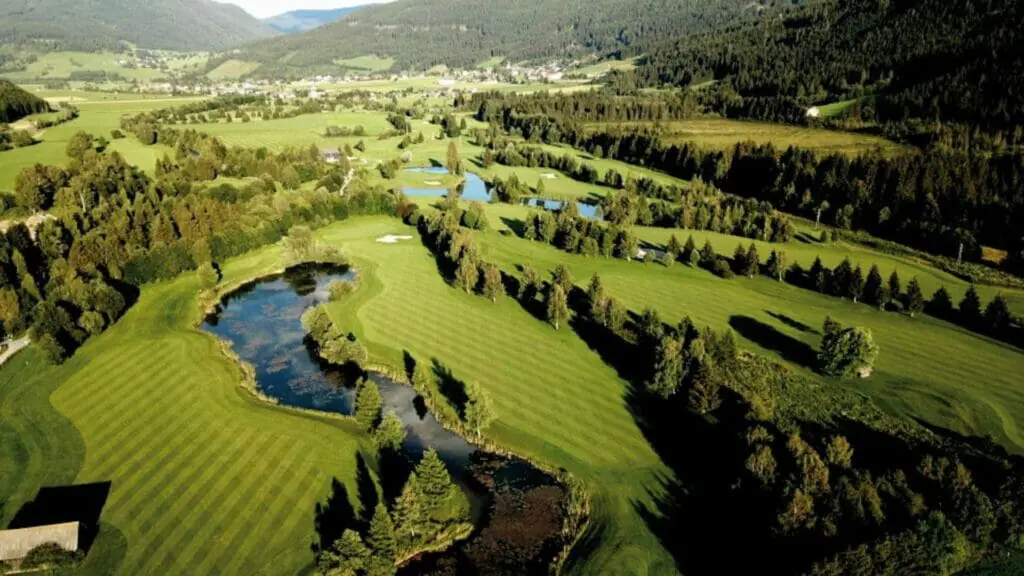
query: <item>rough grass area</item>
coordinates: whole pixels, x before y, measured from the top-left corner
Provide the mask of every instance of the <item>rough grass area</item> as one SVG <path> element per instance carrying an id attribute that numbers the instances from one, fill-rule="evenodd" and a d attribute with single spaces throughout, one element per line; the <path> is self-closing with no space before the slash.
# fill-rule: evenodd
<path id="1" fill-rule="evenodd" d="M 340 66 L 360 70 L 374 72 L 378 72 L 390 70 L 393 66 L 395 61 L 393 58 L 385 58 L 374 55 L 365 55 L 347 59 L 337 59 L 333 62 Z"/>
<path id="2" fill-rule="evenodd" d="M 105 72 L 114 73 L 129 79 L 136 79 L 142 81 L 166 77 L 166 73 L 158 69 L 146 68 L 127 68 L 117 62 L 124 59 L 125 55 L 108 52 L 97 53 L 79 52 L 51 52 L 38 55 L 36 61 L 30 64 L 22 71 L 7 73 L 3 75 L 8 79 L 14 81 L 25 79 L 50 78 L 55 79 L 66 79 L 70 77 L 72 72 Z"/>
<path id="3" fill-rule="evenodd" d="M 74 483 L 111 482 L 111 491 L 102 512 L 103 530 L 85 565 L 87 573 L 149 574 L 214 574 L 297 573 L 308 568 L 313 558 L 309 545 L 318 538 L 314 526 L 315 506 L 327 500 L 333 478 L 339 478 L 357 511 L 357 453 L 363 453 L 375 468 L 368 438 L 341 418 L 313 417 L 260 403 L 241 387 L 237 366 L 223 355 L 215 338 L 192 328 L 199 318 L 194 274 L 175 281 L 144 287 L 140 300 L 116 326 L 91 341 L 61 368 L 46 367 L 37 349 L 26 350 L 0 370 L 0 494 L 4 526 L 21 506 L 34 497 L 40 487 Z M 228 282 L 252 277 L 279 265 L 276 247 L 237 259 L 224 268 Z"/>
<path id="4" fill-rule="evenodd" d="M 774 144 L 777 148 L 784 149 L 792 145 L 815 150 L 822 153 L 841 153 L 852 155 L 878 150 L 886 154 L 894 154 L 908 150 L 905 147 L 880 137 L 856 133 L 768 123 L 711 118 L 687 120 L 666 122 L 658 124 L 664 131 L 664 142 L 669 143 L 679 143 L 694 142 L 703 147 L 724 150 L 731 149 L 737 142 L 750 141 Z M 600 123 L 593 126 L 607 127 L 621 124 Z M 624 126 L 636 126 L 644 123 L 621 123 Z"/>
<path id="5" fill-rule="evenodd" d="M 588 76 L 599 76 L 614 70 L 631 70 L 635 68 L 636 64 L 640 57 L 624 60 L 605 60 L 591 64 L 572 70 L 570 73 Z"/>
<path id="6" fill-rule="evenodd" d="M 255 71 L 261 64 L 257 62 L 251 62 L 235 59 L 231 59 L 226 61 L 207 73 L 207 77 L 214 81 L 236 80 Z"/>

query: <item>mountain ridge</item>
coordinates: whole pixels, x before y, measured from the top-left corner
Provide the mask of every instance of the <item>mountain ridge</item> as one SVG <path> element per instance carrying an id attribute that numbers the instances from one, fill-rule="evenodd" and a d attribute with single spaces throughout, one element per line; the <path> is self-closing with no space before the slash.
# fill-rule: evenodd
<path id="1" fill-rule="evenodd" d="M 281 34 L 292 34 L 304 32 L 336 21 L 358 10 L 364 6 L 354 6 L 342 8 L 321 10 L 311 9 L 303 9 L 286 12 L 267 18 L 262 19 L 263 22 Z"/>

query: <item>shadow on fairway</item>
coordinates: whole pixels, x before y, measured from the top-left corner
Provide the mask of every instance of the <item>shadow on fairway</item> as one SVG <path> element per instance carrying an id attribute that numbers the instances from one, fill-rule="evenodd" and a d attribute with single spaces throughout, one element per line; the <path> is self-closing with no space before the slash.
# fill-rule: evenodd
<path id="1" fill-rule="evenodd" d="M 315 508 L 314 525 L 319 541 L 312 544 L 311 549 L 315 553 L 328 549 L 341 536 L 345 529 L 353 525 L 356 518 L 355 512 L 349 499 L 346 486 L 335 477 L 331 482 L 331 491 L 324 503 L 316 503 Z"/>
<path id="2" fill-rule="evenodd" d="M 742 336 L 754 342 L 764 348 L 776 352 L 786 360 L 807 368 L 814 369 L 817 362 L 817 355 L 815 350 L 807 344 L 781 332 L 774 327 L 747 316 L 731 316 L 729 326 Z"/>

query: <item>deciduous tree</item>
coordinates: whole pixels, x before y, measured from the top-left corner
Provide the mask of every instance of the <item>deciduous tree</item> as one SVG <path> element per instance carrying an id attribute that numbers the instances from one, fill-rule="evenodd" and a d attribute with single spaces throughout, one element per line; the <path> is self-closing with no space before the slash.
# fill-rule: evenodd
<path id="1" fill-rule="evenodd" d="M 546 295 L 546 311 L 548 321 L 557 329 L 569 318 L 570 312 L 568 308 L 567 296 L 561 285 L 556 282 L 549 285 Z"/>

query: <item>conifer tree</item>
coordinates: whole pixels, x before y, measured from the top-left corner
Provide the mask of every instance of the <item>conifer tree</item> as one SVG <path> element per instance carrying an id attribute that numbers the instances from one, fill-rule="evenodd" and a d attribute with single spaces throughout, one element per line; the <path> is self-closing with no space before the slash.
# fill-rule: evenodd
<path id="1" fill-rule="evenodd" d="M 877 265 L 872 265 L 865 282 L 864 293 L 864 299 L 866 303 L 879 307 L 883 307 L 886 303 L 888 299 L 887 288 L 885 285 Z"/>
<path id="2" fill-rule="evenodd" d="M 814 289 L 821 293 L 826 293 L 828 286 L 828 275 L 827 270 L 821 261 L 820 257 L 817 257 L 809 271 L 809 277 Z"/>
<path id="3" fill-rule="evenodd" d="M 953 304 L 950 296 L 945 287 L 940 287 L 932 296 L 926 307 L 926 311 L 933 316 L 940 318 L 951 318 L 953 311 Z"/>
<path id="4" fill-rule="evenodd" d="M 445 466 L 434 449 L 428 449 L 414 471 L 418 479 L 419 492 L 422 496 L 421 503 L 421 508 L 426 519 L 435 519 L 439 513 L 443 512 L 454 491 L 454 485 Z"/>
<path id="5" fill-rule="evenodd" d="M 969 326 L 973 326 L 978 325 L 981 319 L 982 311 L 980 298 L 974 285 L 972 284 L 959 304 L 960 315 L 962 322 Z"/>
<path id="6" fill-rule="evenodd" d="M 665 334 L 660 340 L 655 352 L 655 363 L 652 378 L 647 384 L 647 390 L 665 399 L 675 394 L 681 382 L 683 374 L 683 361 L 681 345 L 679 341 Z"/>
<path id="7" fill-rule="evenodd" d="M 742 244 L 738 244 L 734 252 L 732 260 L 732 267 L 734 272 L 738 275 L 745 275 L 747 267 L 747 263 L 746 259 L 747 255 L 747 251 L 743 248 Z"/>
<path id="8" fill-rule="evenodd" d="M 897 271 L 895 269 L 890 276 L 888 283 L 888 303 L 898 302 L 902 300 L 902 288 L 900 278 Z"/>
<path id="9" fill-rule="evenodd" d="M 396 563 L 397 555 L 397 544 L 392 520 L 383 502 L 378 502 L 373 515 L 366 538 L 366 543 L 370 553 L 367 565 L 366 576 L 393 576 L 397 571 Z"/>
<path id="10" fill-rule="evenodd" d="M 346 529 L 342 535 L 330 548 L 319 555 L 317 561 L 319 574 L 326 576 L 356 576 L 364 573 L 370 556 L 370 552 L 357 531 Z"/>
<path id="11" fill-rule="evenodd" d="M 865 283 L 861 267 L 858 265 L 850 275 L 848 279 L 845 291 L 847 296 L 855 303 L 859 301 L 863 295 Z"/>
<path id="12" fill-rule="evenodd" d="M 688 261 L 692 261 L 692 256 L 696 251 L 696 247 L 694 239 L 692 235 L 689 235 L 685 244 L 684 245 L 682 254 L 684 259 Z"/>
<path id="13" fill-rule="evenodd" d="M 908 284 L 905 299 L 905 308 L 911 317 L 922 311 L 924 307 L 924 297 L 917 279 L 915 276 Z"/>
<path id="14" fill-rule="evenodd" d="M 666 253 L 672 254 L 677 258 L 682 254 L 683 248 L 675 234 L 672 234 L 669 241 L 666 246 Z"/>
<path id="15" fill-rule="evenodd" d="M 700 252 L 700 265 L 709 268 L 714 264 L 717 259 L 717 256 L 709 239 L 702 248 Z"/>
<path id="16" fill-rule="evenodd" d="M 401 547 L 407 547 L 423 532 L 422 525 L 422 510 L 421 503 L 422 497 L 418 478 L 415 472 L 412 472 L 407 480 L 394 504 L 392 512 L 396 536 Z"/>
<path id="17" fill-rule="evenodd" d="M 401 447 L 405 439 L 406 434 L 404 425 L 398 416 L 390 410 L 383 418 L 380 424 L 374 432 L 373 438 L 379 450 L 389 450 L 396 453 Z"/>
<path id="18" fill-rule="evenodd" d="M 356 397 L 354 416 L 357 421 L 365 430 L 370 431 L 374 429 L 380 416 L 382 404 L 382 399 L 377 385 L 371 380 L 365 380 L 359 387 Z"/>
<path id="19" fill-rule="evenodd" d="M 786 263 L 785 252 L 781 250 L 773 250 L 770 255 L 767 265 L 767 271 L 770 276 L 781 282 L 784 278 Z"/>
<path id="20" fill-rule="evenodd" d="M 749 278 L 752 278 L 759 273 L 760 265 L 759 255 L 755 245 L 752 241 L 746 253 L 744 262 L 745 268 L 742 273 Z"/>
<path id="21" fill-rule="evenodd" d="M 998 334 L 1005 331 L 1009 327 L 1011 316 L 1007 303 L 1004 297 L 1000 294 L 995 297 L 989 304 L 986 309 L 984 318 L 986 328 L 994 333 Z"/>

